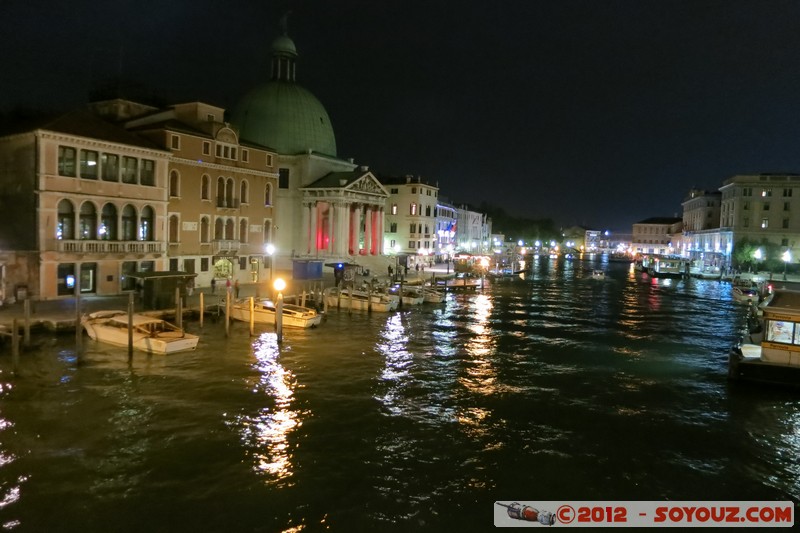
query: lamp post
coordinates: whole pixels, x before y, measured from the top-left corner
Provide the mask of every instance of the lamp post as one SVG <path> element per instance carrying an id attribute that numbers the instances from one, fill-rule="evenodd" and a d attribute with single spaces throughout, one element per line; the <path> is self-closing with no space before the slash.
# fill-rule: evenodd
<path id="1" fill-rule="evenodd" d="M 782 258 L 784 262 L 784 267 L 783 280 L 786 281 L 787 279 L 787 268 L 788 264 L 791 260 L 791 253 L 788 249 L 782 254 Z"/>
<path id="2" fill-rule="evenodd" d="M 754 258 L 756 262 L 756 274 L 758 274 L 758 264 L 761 260 L 763 256 L 762 252 L 760 248 L 756 249 L 753 255 Z"/>
<path id="3" fill-rule="evenodd" d="M 274 244 L 268 243 L 265 247 L 265 251 L 269 259 L 269 276 L 268 287 L 272 285 L 273 273 L 273 255 L 275 251 Z"/>
<path id="4" fill-rule="evenodd" d="M 273 284 L 273 288 L 278 292 L 275 304 L 276 312 L 275 322 L 276 328 L 277 343 L 282 344 L 282 329 L 283 297 L 282 292 L 286 286 L 286 282 L 281 278 L 276 278 Z"/>

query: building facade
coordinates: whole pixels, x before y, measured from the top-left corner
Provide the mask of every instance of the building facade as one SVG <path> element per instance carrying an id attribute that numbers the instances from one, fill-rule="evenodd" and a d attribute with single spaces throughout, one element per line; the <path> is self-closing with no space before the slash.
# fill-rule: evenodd
<path id="1" fill-rule="evenodd" d="M 386 215 L 386 231 L 384 235 L 384 247 L 396 254 L 408 256 L 408 266 L 427 265 L 434 261 L 438 251 L 437 222 L 436 215 L 439 189 L 437 185 L 432 184 L 418 176 L 407 176 L 396 178 L 380 178 L 389 195 L 387 201 L 388 211 Z"/>
<path id="2" fill-rule="evenodd" d="M 633 230 L 631 247 L 633 252 L 643 254 L 671 255 L 680 253 L 682 238 L 682 219 L 671 217 L 654 217 L 633 224 Z"/>

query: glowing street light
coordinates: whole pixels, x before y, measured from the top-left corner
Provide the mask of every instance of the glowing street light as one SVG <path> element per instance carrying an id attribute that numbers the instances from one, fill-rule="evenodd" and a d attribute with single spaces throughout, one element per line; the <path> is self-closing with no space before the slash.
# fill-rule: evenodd
<path id="1" fill-rule="evenodd" d="M 784 262 L 784 272 L 783 276 L 784 282 L 787 278 L 787 268 L 788 264 L 791 260 L 791 255 L 790 250 L 787 249 L 782 255 L 782 258 Z"/>
<path id="2" fill-rule="evenodd" d="M 763 255 L 762 250 L 758 247 L 753 254 L 753 256 L 756 262 L 756 274 L 758 271 L 758 264 L 762 259 Z"/>
<path id="3" fill-rule="evenodd" d="M 282 323 L 283 301 L 282 291 L 286 288 L 286 282 L 281 278 L 276 278 L 273 284 L 273 287 L 278 294 L 275 302 L 276 314 L 275 320 L 277 340 L 278 344 L 282 343 Z"/>

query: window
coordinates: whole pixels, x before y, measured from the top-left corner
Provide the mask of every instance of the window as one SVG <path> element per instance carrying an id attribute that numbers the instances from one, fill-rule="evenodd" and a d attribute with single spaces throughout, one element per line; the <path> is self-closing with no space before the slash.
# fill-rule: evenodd
<path id="1" fill-rule="evenodd" d="M 428 206 L 426 206 L 426 210 L 425 211 L 426 215 L 424 216 L 430 216 L 431 214 L 431 208 L 428 204 Z"/>
<path id="2" fill-rule="evenodd" d="M 784 218 L 782 222 L 782 228 L 784 229 L 788 229 L 789 227 L 789 220 L 788 218 Z"/>
<path id="3" fill-rule="evenodd" d="M 391 188 L 390 190 L 390 194 L 399 194 L 399 189 L 397 188 Z"/>
<path id="4" fill-rule="evenodd" d="M 200 266 L 201 272 L 207 272 L 209 269 L 209 259 L 208 257 L 204 257 L 200 259 Z"/>
<path id="5" fill-rule="evenodd" d="M 176 135 L 171 135 L 171 139 L 170 143 L 171 149 L 176 150 L 180 150 L 180 136 Z"/>
<path id="6" fill-rule="evenodd" d="M 115 206 L 108 202 L 102 209 L 101 214 L 101 218 L 99 230 L 99 239 L 104 240 L 117 240 L 117 211 Z"/>
<path id="7" fill-rule="evenodd" d="M 752 188 L 750 187 L 746 187 L 742 189 L 742 196 L 748 197 L 752 196 Z"/>
<path id="8" fill-rule="evenodd" d="M 84 202 L 80 209 L 79 220 L 79 239 L 88 240 L 96 240 L 97 236 L 97 218 L 95 205 L 90 202 Z"/>
<path id="9" fill-rule="evenodd" d="M 141 185 L 154 186 L 155 184 L 155 161 L 146 159 L 142 159 L 142 164 L 140 180 Z"/>
<path id="10" fill-rule="evenodd" d="M 202 146 L 202 151 L 203 155 L 210 155 L 211 153 L 211 143 L 208 141 L 203 141 Z"/>
<path id="11" fill-rule="evenodd" d="M 416 223 L 411 223 L 409 226 L 409 233 L 411 234 L 415 234 L 416 232 L 417 227 Z"/>
<path id="12" fill-rule="evenodd" d="M 249 203 L 248 192 L 248 184 L 246 180 L 243 180 L 240 185 L 240 203 L 243 204 L 247 204 Z"/>
<path id="13" fill-rule="evenodd" d="M 76 150 L 73 148 L 59 146 L 58 153 L 58 172 L 60 176 L 75 177 L 76 175 Z"/>
<path id="14" fill-rule="evenodd" d="M 145 241 L 151 241 L 155 240 L 154 232 L 155 224 L 155 213 L 152 207 L 146 205 L 142 210 L 140 220 L 138 240 Z"/>
<path id="15" fill-rule="evenodd" d="M 239 222 L 239 242 L 244 243 L 248 242 L 248 223 L 247 219 L 242 218 Z M 246 256 L 241 258 L 246 260 Z"/>
<path id="16" fill-rule="evenodd" d="M 783 210 L 786 211 L 790 211 L 790 202 L 784 202 L 783 206 Z"/>
<path id="17" fill-rule="evenodd" d="M 800 335 L 799 331 L 797 336 L 794 333 L 795 325 L 793 322 L 780 320 L 768 320 L 766 340 L 772 342 L 791 344 L 793 342 L 798 343 Z"/>
<path id="18" fill-rule="evenodd" d="M 772 189 L 768 188 L 767 189 L 763 189 L 761 192 L 761 196 L 764 197 L 771 197 L 772 195 Z"/>
<path id="19" fill-rule="evenodd" d="M 279 171 L 279 189 L 289 189 L 289 169 L 285 168 L 281 168 Z"/>
<path id="20" fill-rule="evenodd" d="M 415 241 L 409 241 L 409 246 L 407 246 L 411 249 L 413 249 L 415 244 Z"/>
<path id="21" fill-rule="evenodd" d="M 168 239 L 170 243 L 175 243 L 179 242 L 179 218 L 177 214 L 173 214 L 169 217 L 168 224 L 169 224 L 168 231 L 169 239 Z"/>
<path id="22" fill-rule="evenodd" d="M 743 202 L 743 209 L 745 210 L 749 210 L 749 202 Z"/>
<path id="23" fill-rule="evenodd" d="M 202 217 L 200 223 L 200 243 L 210 243 L 209 233 L 210 229 L 209 217 Z"/>
<path id="24" fill-rule="evenodd" d="M 235 146 L 223 143 L 216 143 L 216 157 L 224 159 L 233 160 L 237 160 L 237 149 Z"/>
<path id="25" fill-rule="evenodd" d="M 103 153 L 100 158 L 102 177 L 104 181 L 116 182 L 119 181 L 119 156 L 114 154 L 109 154 Z"/>
<path id="26" fill-rule="evenodd" d="M 411 189 L 412 194 L 416 194 L 417 191 L 416 187 L 412 187 L 412 191 Z"/>
<path id="27" fill-rule="evenodd" d="M 246 270 L 248 266 L 248 258 L 245 256 L 240 256 L 239 259 L 239 266 L 240 270 Z"/>
<path id="28" fill-rule="evenodd" d="M 170 174 L 169 191 L 169 197 L 179 197 L 179 185 L 180 185 L 179 181 L 180 179 L 179 174 L 176 170 L 172 170 Z"/>
<path id="29" fill-rule="evenodd" d="M 769 220 L 766 218 L 762 218 L 761 223 L 761 228 L 763 229 L 767 229 L 769 226 Z"/>
<path id="30" fill-rule="evenodd" d="M 63 240 L 73 240 L 74 238 L 75 216 L 73 204 L 69 201 L 65 199 L 60 201 L 58 205 L 58 213 L 56 233 L 56 239 Z"/>
<path id="31" fill-rule="evenodd" d="M 410 206 L 410 214 L 412 215 L 416 215 L 417 213 L 417 205 L 416 203 L 412 203 Z"/>
<path id="32" fill-rule="evenodd" d="M 124 183 L 133 184 L 137 183 L 138 163 L 137 159 L 132 157 L 127 156 L 123 156 L 122 161 L 122 182 Z"/>
<path id="33" fill-rule="evenodd" d="M 242 161 L 245 162 L 249 162 L 249 151 L 246 149 L 242 149 Z"/>
<path id="34" fill-rule="evenodd" d="M 783 196 L 786 197 L 792 197 L 792 190 L 791 188 L 789 189 L 783 189 Z"/>
<path id="35" fill-rule="evenodd" d="M 265 187 L 265 206 L 271 206 L 272 204 L 272 185 L 268 182 Z"/>
<path id="36" fill-rule="evenodd" d="M 398 214 L 397 213 L 397 211 L 398 207 L 397 204 L 392 204 L 391 210 L 391 214 L 394 215 Z"/>
<path id="37" fill-rule="evenodd" d="M 266 165 L 269 167 L 273 166 L 273 155 L 271 154 L 267 154 L 266 159 Z"/>
<path id="38" fill-rule="evenodd" d="M 768 211 L 770 208 L 770 204 L 767 202 L 766 201 L 763 205 L 763 209 L 764 211 Z"/>
<path id="39" fill-rule="evenodd" d="M 396 233 L 397 231 L 397 224 L 396 222 L 392 222 L 389 227 L 390 229 L 388 230 L 392 233 Z"/>
<path id="40" fill-rule="evenodd" d="M 396 241 L 394 240 L 390 240 L 390 249 L 394 249 L 396 245 Z"/>
<path id="41" fill-rule="evenodd" d="M 98 179 L 98 151 L 81 150 L 80 155 L 80 177 L 86 179 Z"/>
<path id="42" fill-rule="evenodd" d="M 210 177 L 206 174 L 204 174 L 201 179 L 201 200 L 210 200 Z"/>

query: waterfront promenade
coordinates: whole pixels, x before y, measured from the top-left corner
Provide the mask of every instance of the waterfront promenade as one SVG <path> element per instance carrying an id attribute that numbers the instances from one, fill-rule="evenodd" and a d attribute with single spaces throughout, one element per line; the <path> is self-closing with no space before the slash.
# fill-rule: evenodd
<path id="1" fill-rule="evenodd" d="M 42 301 L 30 300 L 30 319 L 32 328 L 65 331 L 74 330 L 77 314 L 74 296 L 62 299 Z M 102 310 L 115 309 L 127 310 L 129 294 L 108 296 L 83 295 L 80 299 L 81 314 Z M 201 296 L 203 293 L 203 303 L 206 308 L 218 306 L 224 297 L 226 289 L 224 282 L 218 282 L 214 293 L 209 286 L 196 288 L 191 295 L 186 297 L 184 311 L 199 311 Z M 25 309 L 23 301 L 8 305 L 0 306 L 0 333 L 10 332 L 13 326 L 13 322 L 16 318 L 20 328 L 25 316 Z M 448 270 L 445 263 L 428 268 L 423 272 L 409 271 L 406 280 L 415 281 L 422 279 L 429 279 L 433 276 L 446 276 Z M 264 295 L 265 283 L 252 284 L 240 284 L 239 298 Z M 380 276 L 357 276 L 355 284 L 376 279 L 381 283 L 389 283 L 389 275 Z M 332 287 L 335 283 L 333 274 L 325 272 L 322 280 L 324 288 Z M 141 304 L 135 296 L 134 307 L 136 312 L 141 311 Z M 284 294 L 287 300 L 300 295 Z"/>

